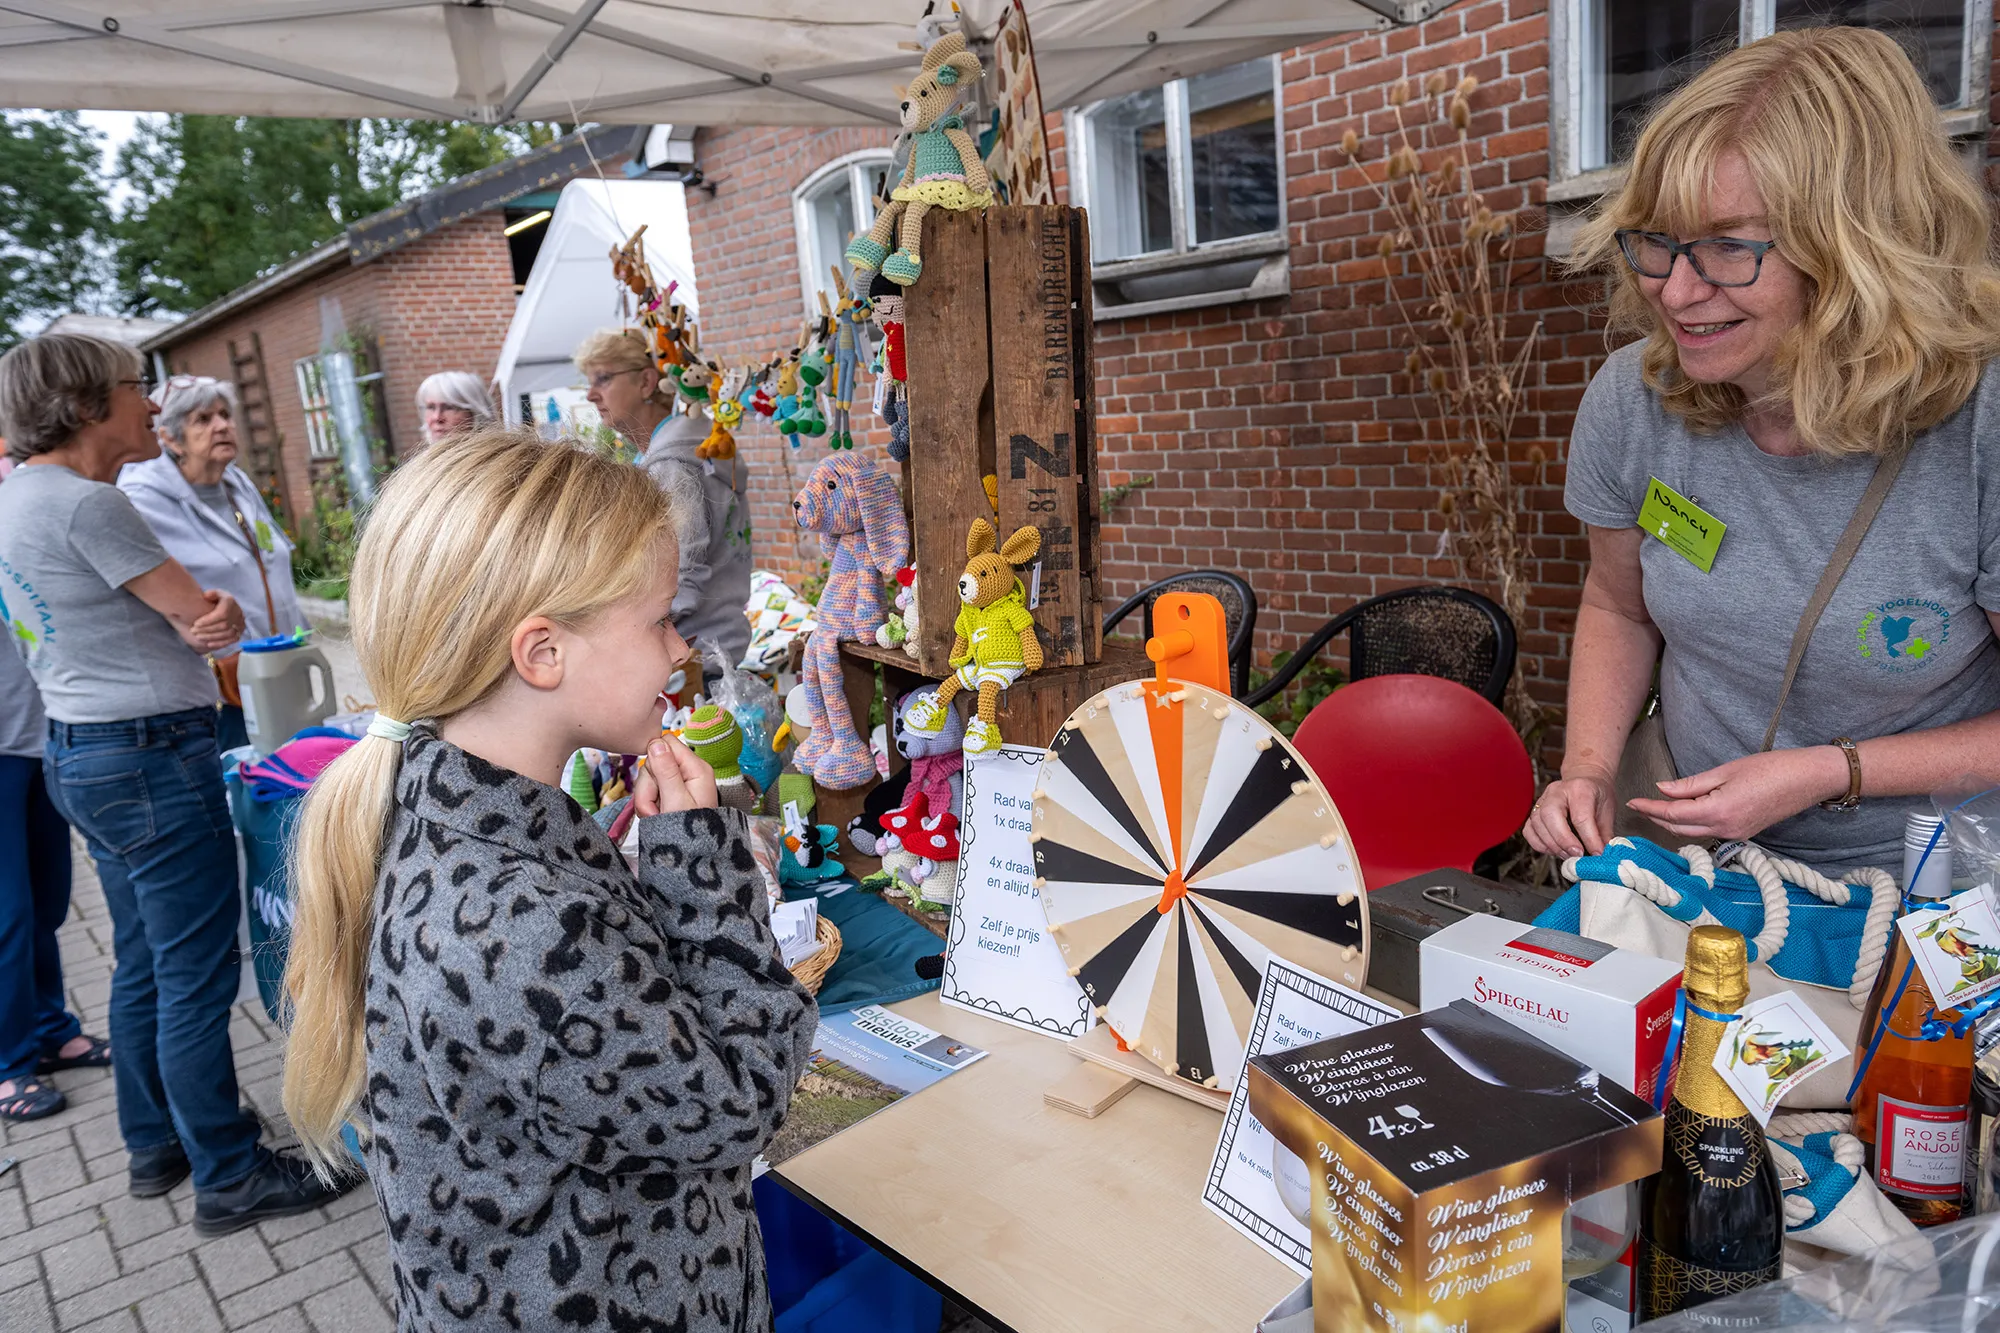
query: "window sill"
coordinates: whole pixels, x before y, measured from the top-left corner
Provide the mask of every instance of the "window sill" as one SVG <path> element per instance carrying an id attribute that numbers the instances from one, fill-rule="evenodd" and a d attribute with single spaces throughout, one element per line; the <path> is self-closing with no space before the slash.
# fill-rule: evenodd
<path id="1" fill-rule="evenodd" d="M 1289 239 L 1283 233 L 1214 245 L 1192 253 L 1153 256 L 1096 264 L 1092 270 L 1095 321 L 1102 322 L 1280 297 L 1290 294 Z"/>

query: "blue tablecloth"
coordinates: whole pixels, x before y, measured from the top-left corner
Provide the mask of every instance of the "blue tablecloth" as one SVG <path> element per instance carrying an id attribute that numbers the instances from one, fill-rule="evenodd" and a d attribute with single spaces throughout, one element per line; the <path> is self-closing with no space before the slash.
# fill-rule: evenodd
<path id="1" fill-rule="evenodd" d="M 918 959 L 939 954 L 944 944 L 936 935 L 874 893 L 832 881 L 819 892 L 819 912 L 842 932 L 842 950 L 816 996 L 821 1013 L 839 1013 L 867 1004 L 892 1004 L 938 988 L 940 981 L 919 979 L 913 967 Z M 789 900 L 810 896 L 811 890 L 787 893 Z"/>

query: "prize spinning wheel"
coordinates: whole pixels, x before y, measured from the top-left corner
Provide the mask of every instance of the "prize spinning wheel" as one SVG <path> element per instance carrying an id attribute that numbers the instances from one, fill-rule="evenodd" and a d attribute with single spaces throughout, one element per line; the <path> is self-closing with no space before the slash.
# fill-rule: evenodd
<path id="1" fill-rule="evenodd" d="M 1369 956 L 1366 893 L 1347 832 L 1327 793 L 1290 744 L 1260 717 L 1218 690 L 1177 680 L 1124 683 L 1088 701 L 1062 726 L 1041 768 L 1032 814 L 1037 883 L 1054 938 L 1097 1011 L 1122 1041 L 1173 1075 L 1212 1087 L 1231 1088 L 1242 1062 L 1266 961 L 1272 954 L 1348 986 L 1362 986 Z"/>

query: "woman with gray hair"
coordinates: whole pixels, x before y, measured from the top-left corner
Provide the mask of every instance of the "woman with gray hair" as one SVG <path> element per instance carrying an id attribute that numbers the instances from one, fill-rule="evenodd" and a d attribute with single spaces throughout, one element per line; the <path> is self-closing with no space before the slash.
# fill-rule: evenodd
<path id="1" fill-rule="evenodd" d="M 235 462 L 239 454 L 233 385 L 205 376 L 177 375 L 154 395 L 160 411 L 154 427 L 166 450 L 159 456 L 124 466 L 117 481 L 166 551 L 204 587 L 225 590 L 243 609 L 246 641 L 291 633 L 307 625 L 294 589 L 291 562 L 293 548 L 250 476 Z M 211 655 L 223 706 L 218 721 L 218 745 L 224 751 L 248 742 L 237 677 L 239 659 L 233 646 Z"/>
<path id="2" fill-rule="evenodd" d="M 478 425 L 493 424 L 497 414 L 486 386 L 473 373 L 462 371 L 440 371 L 426 378 L 419 388 L 416 400 L 421 411 L 424 444 L 428 445 Z"/>
<path id="3" fill-rule="evenodd" d="M 216 742 L 216 684 L 203 655 L 233 645 L 243 632 L 244 615 L 228 592 L 205 589 L 167 552 L 114 481 L 122 467 L 159 453 L 137 351 L 121 344 L 72 334 L 27 340 L 0 357 L 0 426 L 19 465 L 0 486 L 0 597 L 48 716 L 42 771 L 56 812 L 86 837 L 114 927 L 115 966 L 109 1010 L 119 1128 L 130 1157 L 128 1192 L 143 1199 L 164 1195 L 192 1174 L 197 1235 L 219 1235 L 319 1207 L 344 1190 L 321 1184 L 304 1163 L 261 1146 L 258 1122 L 241 1111 L 228 1022 L 241 977 L 236 931 L 241 911 L 235 849 Z"/>

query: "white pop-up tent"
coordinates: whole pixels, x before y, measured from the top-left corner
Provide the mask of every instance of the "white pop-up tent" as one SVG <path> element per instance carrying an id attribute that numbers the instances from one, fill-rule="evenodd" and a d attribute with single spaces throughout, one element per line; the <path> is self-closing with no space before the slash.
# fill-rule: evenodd
<path id="1" fill-rule="evenodd" d="M 549 391 L 575 385 L 581 380 L 569 357 L 581 341 L 595 330 L 632 323 L 629 294 L 620 306 L 620 290 L 608 254 L 643 224 L 646 257 L 661 290 L 676 282 L 675 299 L 699 314 L 683 186 L 662 180 L 576 179 L 564 186 L 504 341 L 494 375 L 508 421 L 520 421 L 523 395 L 538 399 Z"/>
<path id="2" fill-rule="evenodd" d="M 515 119 L 725 125 L 895 124 L 893 86 L 907 81 L 919 58 L 897 44 L 910 39 L 925 0 L 711 0 L 703 5 L 637 0 L 100 0 L 86 8 L 66 0 L 0 0 L 0 84 L 9 105 L 281 116 L 413 116 L 499 123 Z M 1025 0 L 1045 106 L 1052 109 L 1134 90 L 1330 36 L 1420 21 L 1452 0 Z M 960 0 L 974 42 L 990 38 L 1012 0 Z"/>

